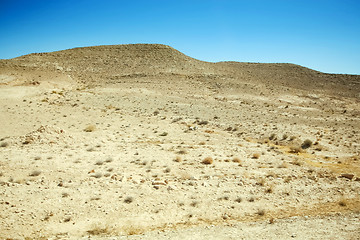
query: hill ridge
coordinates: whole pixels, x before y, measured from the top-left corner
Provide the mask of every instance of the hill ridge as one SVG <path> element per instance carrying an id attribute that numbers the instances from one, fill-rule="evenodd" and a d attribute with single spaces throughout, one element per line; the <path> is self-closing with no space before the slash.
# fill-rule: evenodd
<path id="1" fill-rule="evenodd" d="M 209 77 L 218 81 L 249 82 L 249 83 L 314 90 L 325 90 L 333 93 L 339 91 L 350 91 L 355 97 L 360 90 L 360 75 L 334 74 L 324 73 L 292 63 L 254 63 L 227 61 L 213 63 L 199 60 L 191 57 L 167 45 L 159 44 L 123 44 L 121 45 L 105 45 L 85 47 L 79 47 L 52 52 L 27 54 L 19 57 L 7 60 L 0 60 L 0 70 L 5 72 L 17 69 L 25 69 L 30 72 L 35 71 L 56 72 L 60 74 L 68 75 L 79 83 L 91 86 L 101 85 L 118 82 L 120 78 L 152 77 L 183 78 L 202 78 L 202 81 L 213 81 Z"/>

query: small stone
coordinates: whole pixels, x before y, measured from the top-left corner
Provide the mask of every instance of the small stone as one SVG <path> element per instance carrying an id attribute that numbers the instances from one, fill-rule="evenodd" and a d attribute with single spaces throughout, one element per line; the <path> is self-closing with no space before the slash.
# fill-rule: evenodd
<path id="1" fill-rule="evenodd" d="M 352 179 L 354 176 L 354 174 L 343 173 L 345 174 L 341 174 L 341 177 L 351 180 L 352 180 Z"/>
<path id="2" fill-rule="evenodd" d="M 152 185 L 166 185 L 167 183 L 163 181 L 158 181 L 160 180 L 156 181 L 154 181 L 153 180 Z"/>

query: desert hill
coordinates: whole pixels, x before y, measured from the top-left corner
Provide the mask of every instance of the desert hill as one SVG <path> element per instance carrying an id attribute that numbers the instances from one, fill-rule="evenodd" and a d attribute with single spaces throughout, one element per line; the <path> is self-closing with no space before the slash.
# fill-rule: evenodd
<path id="1" fill-rule="evenodd" d="M 293 64 L 274 64 L 227 62 L 210 63 L 193 59 L 170 47 L 162 45 L 142 44 L 77 48 L 56 52 L 31 54 L 0 62 L 0 239 L 325 239 L 358 239 L 360 232 L 360 119 L 359 76 L 326 74 Z"/>
<path id="2" fill-rule="evenodd" d="M 27 79 L 32 79 L 31 73 L 36 76 L 39 70 L 53 75 L 55 71 L 59 75 L 69 76 L 78 83 L 90 86 L 97 86 L 112 83 L 121 82 L 121 79 L 128 78 L 149 77 L 154 76 L 168 78 L 193 78 L 211 82 L 212 79 L 220 79 L 223 86 L 231 88 L 237 83 L 263 84 L 271 88 L 292 88 L 328 92 L 335 94 L 356 97 L 360 90 L 360 76 L 356 75 L 332 74 L 326 74 L 293 64 L 287 64 L 277 63 L 273 64 L 255 63 L 225 62 L 213 63 L 196 60 L 166 45 L 154 44 L 132 44 L 128 45 L 119 45 L 101 46 L 77 48 L 55 52 L 45 53 L 35 53 L 8 60 L 0 60 L 0 69 L 3 73 L 14 69 L 27 72 Z"/>

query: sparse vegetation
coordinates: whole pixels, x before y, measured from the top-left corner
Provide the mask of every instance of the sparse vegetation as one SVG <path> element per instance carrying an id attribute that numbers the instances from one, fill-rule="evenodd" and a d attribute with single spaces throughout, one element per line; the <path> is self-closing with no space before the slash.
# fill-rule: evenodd
<path id="1" fill-rule="evenodd" d="M 301 147 L 291 146 L 290 147 L 289 152 L 292 153 L 296 154 L 299 153 L 303 152 L 302 148 Z"/>
<path id="2" fill-rule="evenodd" d="M 40 170 L 36 170 L 32 171 L 29 175 L 29 176 L 34 177 L 38 176 L 42 173 L 41 172 Z"/>
<path id="3" fill-rule="evenodd" d="M 314 233 L 318 238 L 326 229 L 333 232 L 332 237 L 352 236 L 354 230 L 351 226 L 356 220 L 358 194 L 360 187 L 359 154 L 360 131 L 357 127 L 358 109 L 352 98 L 333 97 L 331 93 L 313 88 L 324 84 L 325 79 L 315 86 L 307 84 L 311 79 L 315 81 L 320 72 L 310 71 L 309 75 L 303 73 L 307 69 L 292 65 L 267 65 L 270 73 L 265 79 L 256 77 L 262 64 L 225 63 L 213 64 L 210 72 L 204 61 L 199 68 L 189 57 L 186 64 L 166 59 L 154 63 L 141 58 L 153 54 L 149 45 L 145 50 L 131 52 L 141 57 L 134 66 L 132 56 L 122 57 L 121 47 L 103 46 L 95 63 L 85 64 L 96 52 L 91 48 L 71 50 L 71 59 L 66 63 L 57 62 L 65 69 L 53 72 L 53 64 L 40 60 L 41 56 L 29 56 L 37 61 L 30 75 L 26 77 L 26 55 L 16 62 L 23 75 L 15 76 L 14 82 L 3 82 L 0 87 L 9 89 L 16 85 L 26 102 L 4 95 L 1 102 L 4 115 L 0 143 L 9 142 L 9 147 L 0 146 L 0 188 L 4 197 L 0 201 L 4 226 L 1 233 L 6 238 L 36 237 L 70 238 L 126 238 L 126 234 L 147 233 L 134 238 L 168 238 L 181 235 L 185 239 L 191 238 L 188 227 L 196 226 L 198 236 L 208 236 L 219 239 L 226 238 L 224 229 L 239 233 L 239 226 L 248 238 L 292 238 L 290 231 L 275 232 L 282 226 L 297 227 L 306 222 L 304 231 L 296 238 L 305 238 Z M 29 80 L 43 69 L 47 71 L 39 87 L 20 87 L 24 78 Z M 0 69 L 5 69 L 0 81 L 5 80 L 3 75 L 15 73 L 9 59 L 3 65 L 0 59 Z M 299 69 L 294 80 L 290 72 L 283 78 L 278 74 L 284 68 Z M 49 93 L 54 87 L 65 90 L 63 95 Z M 302 149 L 306 138 L 313 140 L 311 147 Z M 71 64 L 78 59 L 78 51 L 84 66 Z M 156 48 L 157 60 L 163 57 L 161 48 Z M 333 83 L 337 75 L 322 75 Z M 310 95 L 319 95 L 319 100 L 308 97 L 307 90 L 311 90 Z M 48 54 L 52 59 L 61 57 L 62 53 Z M 348 85 L 334 93 L 345 94 Z M 242 75 L 231 76 L 240 67 Z M 84 90 L 74 91 L 77 85 L 84 86 Z M 108 69 L 96 69 L 105 62 Z M 348 108 L 348 113 L 340 115 L 342 108 Z M 51 211 L 55 214 L 53 218 L 44 214 Z M 88 124 L 93 124 L 94 129 L 85 130 Z M 151 66 L 151 71 L 144 73 L 146 66 Z M 268 227 L 260 233 L 251 231 Z M 305 82 L 301 89 L 294 86 Z M 39 129 L 39 124 L 50 125 Z M 166 71 L 160 66 L 166 62 Z M 27 137 L 29 145 L 22 144 Z M 125 66 L 133 68 L 120 71 Z M 249 66 L 251 77 L 247 77 Z M 209 123 L 200 121 L 208 118 Z M 32 88 L 36 94 L 29 94 Z M 47 102 L 40 102 L 46 96 Z"/>
<path id="4" fill-rule="evenodd" d="M 62 195 L 63 198 L 69 197 L 69 194 L 65 192 L 63 192 Z"/>
<path id="5" fill-rule="evenodd" d="M 306 149 L 311 147 L 312 145 L 312 141 L 308 139 L 304 141 L 301 146 L 302 149 Z"/>
<path id="6" fill-rule="evenodd" d="M 91 229 L 87 231 L 88 234 L 96 236 L 103 235 L 107 235 L 111 233 L 111 231 L 108 226 L 104 227 L 100 226 L 97 224 L 95 225 L 91 228 Z"/>
<path id="7" fill-rule="evenodd" d="M 96 161 L 95 165 L 103 165 L 104 162 L 100 160 Z"/>
<path id="8" fill-rule="evenodd" d="M 257 209 L 259 210 L 255 213 L 260 216 L 264 216 L 265 214 L 265 210 L 263 209 Z"/>
<path id="9" fill-rule="evenodd" d="M 176 153 L 181 154 L 183 154 L 181 155 L 187 154 L 187 150 L 183 149 L 181 150 L 180 150 Z"/>
<path id="10" fill-rule="evenodd" d="M 212 157 L 205 157 L 207 158 L 203 159 L 204 160 L 200 163 L 208 165 L 210 164 L 213 164 L 214 161 Z"/>
<path id="11" fill-rule="evenodd" d="M 274 134 L 272 134 L 269 136 L 269 140 L 276 140 L 277 139 L 276 134 L 272 133 Z"/>
<path id="12" fill-rule="evenodd" d="M 295 160 L 291 162 L 293 165 L 300 166 L 302 165 L 302 163 L 297 157 Z"/>
<path id="13" fill-rule="evenodd" d="M 347 204 L 346 200 L 344 199 L 346 198 L 341 198 L 339 202 L 339 205 L 343 207 L 345 207 Z"/>
<path id="14" fill-rule="evenodd" d="M 125 198 L 124 201 L 125 203 L 129 204 L 133 202 L 134 200 L 135 199 L 131 196 L 129 196 Z"/>
<path id="15" fill-rule="evenodd" d="M 92 132 L 96 130 L 96 126 L 94 125 L 89 125 L 83 130 L 86 132 Z"/>
<path id="16" fill-rule="evenodd" d="M 273 186 L 268 186 L 265 191 L 267 193 L 273 193 Z"/>
<path id="17" fill-rule="evenodd" d="M 190 206 L 195 207 L 196 207 L 200 204 L 199 203 L 198 201 L 192 201 L 190 205 Z"/>

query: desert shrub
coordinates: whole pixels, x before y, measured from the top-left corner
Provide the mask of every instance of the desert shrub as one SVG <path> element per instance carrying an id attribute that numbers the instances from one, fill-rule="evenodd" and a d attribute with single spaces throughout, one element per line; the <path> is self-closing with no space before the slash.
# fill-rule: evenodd
<path id="1" fill-rule="evenodd" d="M 232 161 L 236 163 L 241 163 L 241 162 L 240 158 L 236 157 L 234 157 Z"/>
<path id="2" fill-rule="evenodd" d="M 0 147 L 6 147 L 10 144 L 8 142 L 1 142 Z"/>
<path id="3" fill-rule="evenodd" d="M 301 153 L 303 151 L 301 147 L 291 146 L 290 149 L 290 151 L 288 152 L 293 153 Z"/>
<path id="4" fill-rule="evenodd" d="M 110 233 L 110 229 L 107 227 L 101 227 L 97 225 L 96 225 L 91 229 L 86 232 L 91 235 L 108 235 Z"/>
<path id="5" fill-rule="evenodd" d="M 94 164 L 97 165 L 103 165 L 104 162 L 100 160 L 99 160 Z"/>
<path id="6" fill-rule="evenodd" d="M 39 176 L 41 173 L 41 171 L 37 170 L 35 170 L 33 171 L 28 175 L 34 177 L 36 176 Z"/>
<path id="7" fill-rule="evenodd" d="M 263 209 L 258 209 L 257 214 L 257 215 L 262 216 L 266 215 L 265 214 L 265 210 Z"/>
<path id="8" fill-rule="evenodd" d="M 208 164 L 206 165 L 211 164 L 213 163 L 213 158 L 209 157 L 207 157 L 200 163 L 204 164 Z"/>
<path id="9" fill-rule="evenodd" d="M 84 130 L 86 132 L 91 132 L 95 131 L 96 127 L 95 125 L 91 125 L 87 126 Z"/>
<path id="10" fill-rule="evenodd" d="M 254 159 L 258 159 L 260 156 L 260 154 L 258 153 L 254 153 L 252 157 Z"/>
<path id="11" fill-rule="evenodd" d="M 341 200 L 340 198 L 339 205 L 343 207 L 347 205 L 346 202 L 346 201 L 343 197 Z"/>
<path id="12" fill-rule="evenodd" d="M 265 192 L 268 193 L 273 193 L 273 186 L 268 186 L 270 187 L 266 188 Z"/>
<path id="13" fill-rule="evenodd" d="M 180 150 L 176 153 L 181 154 L 187 154 L 187 151 L 184 149 Z"/>
<path id="14" fill-rule="evenodd" d="M 277 136 L 276 138 L 276 134 L 272 133 L 274 134 L 272 134 L 269 136 L 269 140 L 276 140 Z"/>
<path id="15" fill-rule="evenodd" d="M 308 139 L 304 141 L 301 146 L 302 149 L 306 149 L 312 146 L 312 141 Z"/>
<path id="16" fill-rule="evenodd" d="M 129 196 L 125 198 L 124 201 L 125 203 L 129 203 L 128 204 L 133 202 L 134 200 L 134 198 L 130 196 Z"/>
<path id="17" fill-rule="evenodd" d="M 264 178 L 260 178 L 257 182 L 256 184 L 260 186 L 264 186 L 265 184 L 265 179 Z"/>

